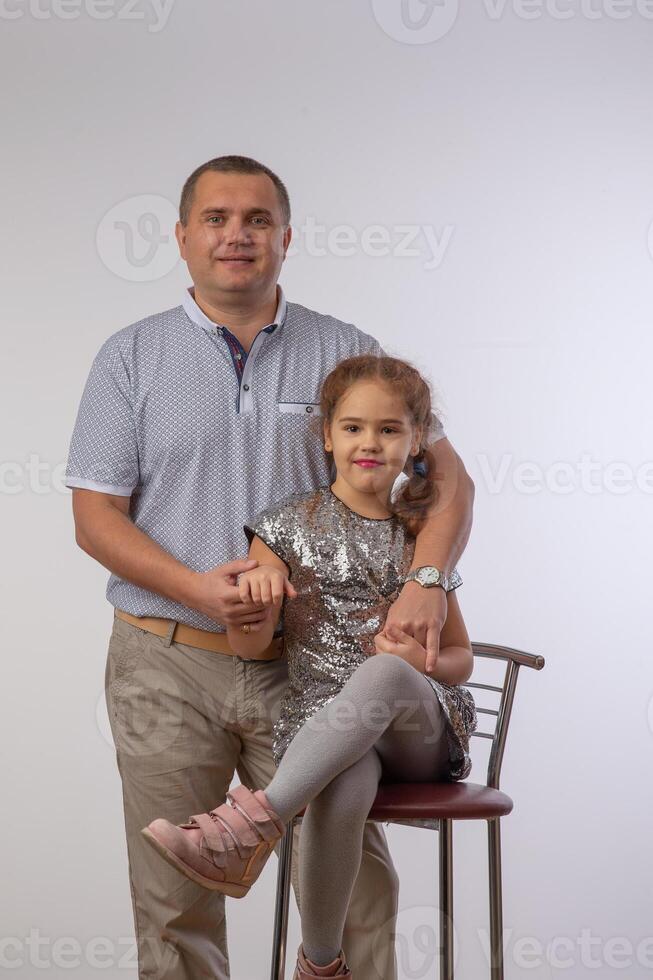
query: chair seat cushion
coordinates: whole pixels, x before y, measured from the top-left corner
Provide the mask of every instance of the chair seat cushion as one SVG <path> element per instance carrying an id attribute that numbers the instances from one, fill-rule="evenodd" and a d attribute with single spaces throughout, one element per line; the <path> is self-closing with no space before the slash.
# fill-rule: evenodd
<path id="1" fill-rule="evenodd" d="M 438 783 L 407 783 L 381 784 L 368 819 L 375 821 L 434 818 L 439 819 L 485 819 L 504 816 L 513 810 L 513 800 L 501 791 L 481 784 L 459 781 Z"/>

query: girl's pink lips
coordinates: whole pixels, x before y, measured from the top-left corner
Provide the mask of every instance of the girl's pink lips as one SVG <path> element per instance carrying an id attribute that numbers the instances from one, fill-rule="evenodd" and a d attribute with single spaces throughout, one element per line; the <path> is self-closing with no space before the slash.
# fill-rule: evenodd
<path id="1" fill-rule="evenodd" d="M 356 464 L 365 468 L 369 468 L 376 467 L 383 464 L 379 462 L 374 460 L 368 460 L 364 459 L 362 460 L 356 460 L 355 462 Z"/>

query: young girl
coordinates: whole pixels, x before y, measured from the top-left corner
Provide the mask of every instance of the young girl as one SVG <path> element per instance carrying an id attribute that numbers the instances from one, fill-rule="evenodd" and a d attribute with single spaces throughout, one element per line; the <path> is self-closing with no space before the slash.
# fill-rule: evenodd
<path id="1" fill-rule="evenodd" d="M 341 949 L 346 910 L 361 862 L 363 827 L 381 780 L 414 782 L 463 779 L 470 773 L 469 736 L 477 724 L 473 697 L 462 685 L 472 675 L 472 649 L 453 589 L 462 582 L 455 569 L 447 585 L 447 619 L 441 634 L 439 658 L 431 675 L 425 675 L 426 650 L 404 632 L 383 625 L 411 567 L 417 532 L 437 493 L 434 478 L 419 465 L 424 458 L 432 416 L 430 388 L 415 368 L 400 359 L 365 355 L 342 361 L 325 379 L 320 396 L 325 449 L 333 455 L 337 475 L 333 485 L 291 496 L 262 512 L 246 531 L 257 567 L 238 577 L 241 599 L 267 605 L 264 623 L 228 629 L 229 642 L 240 657 L 254 657 L 269 645 L 282 613 L 290 683 L 274 731 L 273 755 L 278 770 L 267 788 L 253 792 L 242 786 L 227 794 L 228 802 L 177 827 L 159 818 L 142 831 L 166 860 L 195 882 L 239 898 L 247 894 L 289 821 L 306 807 L 301 833 L 300 874 L 302 940 L 295 978 L 326 977 L 352 978 Z M 409 476 L 394 499 L 390 493 L 401 472 Z"/>

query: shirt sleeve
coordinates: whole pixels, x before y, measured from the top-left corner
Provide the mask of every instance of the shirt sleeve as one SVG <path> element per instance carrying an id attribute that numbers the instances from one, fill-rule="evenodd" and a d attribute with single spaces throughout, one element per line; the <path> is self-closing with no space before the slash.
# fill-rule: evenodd
<path id="1" fill-rule="evenodd" d="M 122 496 L 130 496 L 139 483 L 139 463 L 129 376 L 122 355 L 110 339 L 102 347 L 93 361 L 81 399 L 70 444 L 65 479 L 65 486 L 84 488 Z"/>
<path id="2" fill-rule="evenodd" d="M 294 551 L 292 543 L 292 516 L 290 508 L 282 505 L 268 508 L 260 512 L 250 523 L 243 526 L 249 544 L 256 534 L 289 568 L 289 579 L 292 575 L 294 560 Z"/>
<path id="3" fill-rule="evenodd" d="M 359 331 L 361 335 L 361 353 L 368 353 L 377 356 L 388 356 L 386 352 L 375 338 Z M 447 437 L 442 423 L 435 413 L 432 412 L 432 416 L 431 425 L 429 431 L 429 444 L 435 443 L 441 439 Z"/>

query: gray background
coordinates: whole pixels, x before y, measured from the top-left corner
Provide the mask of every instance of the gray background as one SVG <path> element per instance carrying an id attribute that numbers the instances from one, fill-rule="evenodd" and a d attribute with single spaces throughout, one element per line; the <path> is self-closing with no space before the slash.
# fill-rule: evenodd
<path id="1" fill-rule="evenodd" d="M 400 0 L 319 4 L 307 0 L 151 3 L 7 0 L 2 8 L 4 234 L 0 243 L 4 287 L 2 494 L 3 531 L 2 888 L 0 967 L 18 977 L 129 977 L 132 933 L 119 781 L 102 701 L 103 671 L 112 613 L 103 596 L 108 573 L 75 547 L 69 492 L 61 484 L 70 433 L 90 361 L 107 335 L 149 313 L 175 305 L 189 279 L 171 237 L 179 189 L 193 167 L 216 154 L 235 152 L 258 157 L 285 178 L 291 195 L 296 239 L 280 278 L 288 298 L 356 323 L 390 350 L 415 360 L 435 384 L 448 433 L 476 482 L 475 529 L 460 567 L 465 583 L 459 595 L 472 637 L 543 653 L 548 663 L 543 673 L 521 672 L 502 785 L 517 802 L 504 824 L 506 977 L 647 977 L 653 967 L 650 868 L 652 693 L 649 627 L 652 464 L 650 379 L 653 252 L 652 2 L 645 0 L 488 0 L 427 6 L 411 0 L 402 22 Z M 435 976 L 432 949 L 437 896 L 434 833 L 401 827 L 388 832 L 401 878 L 400 978 Z M 484 825 L 458 825 L 455 832 L 458 975 L 465 980 L 486 977 L 487 924 Z M 258 980 L 267 970 L 275 864 L 246 902 L 229 901 L 230 939 L 235 980 Z M 471 779 L 483 778 L 482 751 Z"/>

